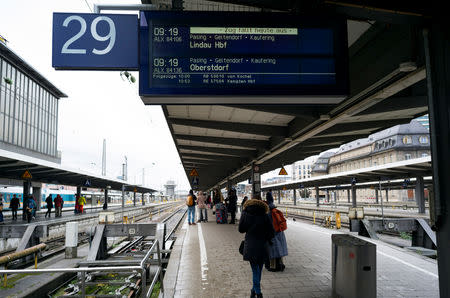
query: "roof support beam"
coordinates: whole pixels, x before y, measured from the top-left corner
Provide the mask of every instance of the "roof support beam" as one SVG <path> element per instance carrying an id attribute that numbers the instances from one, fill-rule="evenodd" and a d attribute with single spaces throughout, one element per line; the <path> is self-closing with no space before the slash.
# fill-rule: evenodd
<path id="1" fill-rule="evenodd" d="M 227 145 L 244 147 L 251 148 L 264 148 L 268 146 L 269 142 L 264 140 L 254 140 L 250 139 L 232 138 L 219 137 L 201 136 L 196 135 L 174 134 L 174 138 L 178 140 L 186 140 L 202 142 L 210 143 Z"/>
<path id="2" fill-rule="evenodd" d="M 303 105 L 300 108 L 299 105 L 227 105 L 227 106 L 235 108 L 256 111 L 262 112 L 273 113 L 287 116 L 291 116 L 310 119 L 319 118 L 320 115 L 326 113 L 334 107 L 334 105 L 323 105 L 319 106 Z"/>
<path id="3" fill-rule="evenodd" d="M 229 122 L 221 121 L 199 120 L 187 119 L 173 118 L 169 118 L 169 121 L 174 125 L 178 125 L 204 128 L 222 130 L 226 131 L 242 133 L 259 135 L 266 136 L 284 136 L 287 132 L 287 128 L 282 126 L 277 126 L 257 124 L 243 123 Z"/>
<path id="4" fill-rule="evenodd" d="M 225 148 L 213 147 L 191 146 L 187 145 L 180 145 L 177 147 L 181 150 L 188 150 L 204 152 L 204 151 L 213 153 L 224 154 L 235 155 L 240 157 L 247 156 L 253 156 L 254 154 L 254 150 L 234 149 Z"/>

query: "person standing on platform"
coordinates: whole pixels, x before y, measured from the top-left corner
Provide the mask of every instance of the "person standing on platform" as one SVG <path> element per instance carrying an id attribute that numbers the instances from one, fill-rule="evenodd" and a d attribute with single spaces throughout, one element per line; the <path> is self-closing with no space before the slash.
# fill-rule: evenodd
<path id="1" fill-rule="evenodd" d="M 268 247 L 274 237 L 275 231 L 268 215 L 269 209 L 266 203 L 262 201 L 260 196 L 258 195 L 249 200 L 244 204 L 244 208 L 239 223 L 239 233 L 246 233 L 242 254 L 245 261 L 249 261 L 252 269 L 253 277 L 253 287 L 251 291 L 251 297 L 262 297 L 260 282 L 264 263 L 268 258 Z"/>
<path id="2" fill-rule="evenodd" d="M 208 218 L 207 213 L 206 202 L 206 198 L 205 194 L 201 191 L 200 190 L 198 197 L 198 202 L 197 200 L 199 212 L 199 218 L 198 222 L 207 222 Z"/>
<path id="3" fill-rule="evenodd" d="M 274 199 L 272 193 L 272 189 L 269 189 L 267 193 L 266 194 L 266 200 L 268 204 L 273 203 L 274 201 Z"/>
<path id="4" fill-rule="evenodd" d="M 30 195 L 28 198 L 27 202 L 26 213 L 28 223 L 30 223 L 32 219 L 35 219 L 35 214 L 36 204 L 34 200 L 33 196 Z"/>
<path id="5" fill-rule="evenodd" d="M 63 201 L 62 197 L 58 194 L 55 198 L 54 200 L 55 210 L 55 217 L 61 217 L 62 215 L 62 209 Z"/>
<path id="6" fill-rule="evenodd" d="M 243 207 L 245 203 L 248 199 L 248 196 L 244 196 L 243 200 L 242 200 L 241 204 L 240 208 L 241 206 L 240 210 L 241 208 L 241 214 L 243 210 Z"/>
<path id="7" fill-rule="evenodd" d="M 286 239 L 284 232 L 287 229 L 286 220 L 281 211 L 277 209 L 273 203 L 270 203 L 269 206 L 270 211 L 269 216 L 273 224 L 275 234 L 272 245 L 269 248 L 269 256 L 270 260 L 266 264 L 266 269 L 272 272 L 279 271 L 284 271 L 285 267 L 283 261 L 283 257 L 288 256 L 288 249 Z"/>
<path id="8" fill-rule="evenodd" d="M 231 219 L 229 224 L 235 224 L 236 213 L 237 205 L 237 198 L 236 191 L 235 189 L 231 189 L 229 198 L 228 199 L 228 213 L 229 211 L 231 215 Z"/>
<path id="9" fill-rule="evenodd" d="M 3 216 L 3 196 L 4 195 L 0 194 L 0 223 L 3 223 L 3 219 L 4 221 Z"/>
<path id="10" fill-rule="evenodd" d="M 81 215 L 83 212 L 83 208 L 86 203 L 86 199 L 82 194 L 79 198 L 79 211 Z"/>
<path id="11" fill-rule="evenodd" d="M 46 199 L 47 207 L 47 211 L 45 215 L 45 219 L 47 216 L 48 215 L 50 219 L 51 217 L 51 210 L 53 207 L 53 203 L 52 196 L 50 193 Z"/>
<path id="12" fill-rule="evenodd" d="M 79 195 L 75 195 L 75 206 L 74 213 L 77 214 L 79 213 L 79 201 L 80 197 Z"/>
<path id="13" fill-rule="evenodd" d="M 17 220 L 17 211 L 20 206 L 20 202 L 19 197 L 18 199 L 15 193 L 13 196 L 13 197 L 10 202 L 10 207 L 12 211 L 12 218 L 13 220 Z"/>
<path id="14" fill-rule="evenodd" d="M 196 197 L 194 194 L 192 188 L 189 192 L 189 194 L 186 201 L 186 205 L 188 206 L 188 221 L 189 225 L 196 225 L 195 220 L 195 206 L 197 198 Z"/>

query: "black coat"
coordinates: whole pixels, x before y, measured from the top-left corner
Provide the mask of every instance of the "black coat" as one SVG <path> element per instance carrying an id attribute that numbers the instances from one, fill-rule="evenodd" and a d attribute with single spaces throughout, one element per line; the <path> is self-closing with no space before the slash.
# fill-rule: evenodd
<path id="1" fill-rule="evenodd" d="M 236 212 L 237 206 L 237 196 L 235 195 L 230 195 L 228 205 L 228 211 L 231 212 Z"/>
<path id="2" fill-rule="evenodd" d="M 260 200 L 252 199 L 244 203 L 244 209 L 241 216 L 239 224 L 239 232 L 246 233 L 245 237 L 245 241 L 243 259 L 250 262 L 260 264 L 264 263 L 264 261 L 268 259 L 269 255 L 268 251 L 269 243 L 274 236 L 275 232 L 272 224 L 269 218 L 268 213 L 269 209 L 266 203 Z"/>

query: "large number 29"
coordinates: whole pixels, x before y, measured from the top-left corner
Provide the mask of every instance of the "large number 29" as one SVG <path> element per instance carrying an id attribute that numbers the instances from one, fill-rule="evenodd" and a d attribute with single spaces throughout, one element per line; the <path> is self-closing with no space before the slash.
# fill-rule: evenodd
<path id="1" fill-rule="evenodd" d="M 114 23 L 109 17 L 105 16 L 98 16 L 93 20 L 90 28 L 93 38 L 99 41 L 105 41 L 109 39 L 109 43 L 107 47 L 102 50 L 94 49 L 91 51 L 95 54 L 100 55 L 108 54 L 106 53 L 110 52 L 114 45 L 116 37 L 116 31 Z M 72 20 L 78 21 L 81 25 L 80 31 L 75 35 L 65 42 L 60 53 L 65 54 L 86 54 L 86 49 L 69 49 L 69 46 L 83 35 L 86 31 L 87 25 L 85 19 L 79 16 L 73 15 L 66 18 L 63 23 L 63 27 L 67 27 Z M 100 36 L 97 31 L 97 24 L 101 21 L 106 21 L 109 25 L 109 33 L 105 36 Z"/>

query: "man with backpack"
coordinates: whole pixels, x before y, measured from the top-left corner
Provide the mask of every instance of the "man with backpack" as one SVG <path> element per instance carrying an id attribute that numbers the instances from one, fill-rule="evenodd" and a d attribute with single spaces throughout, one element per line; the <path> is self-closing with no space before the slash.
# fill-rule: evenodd
<path id="1" fill-rule="evenodd" d="M 266 269 L 273 272 L 278 271 L 282 271 L 286 268 L 283 262 L 283 257 L 288 255 L 288 251 L 286 239 L 284 232 L 287 228 L 287 223 L 282 211 L 278 210 L 273 202 L 268 204 L 270 209 L 269 216 L 273 224 L 275 232 L 275 236 L 273 239 L 272 244 L 269 248 L 269 262 L 266 262 L 265 265 Z"/>
<path id="2" fill-rule="evenodd" d="M 196 197 L 194 194 L 192 188 L 189 192 L 189 194 L 186 200 L 186 204 L 188 207 L 188 221 L 189 225 L 196 225 L 195 220 L 195 206 L 197 198 Z"/>

